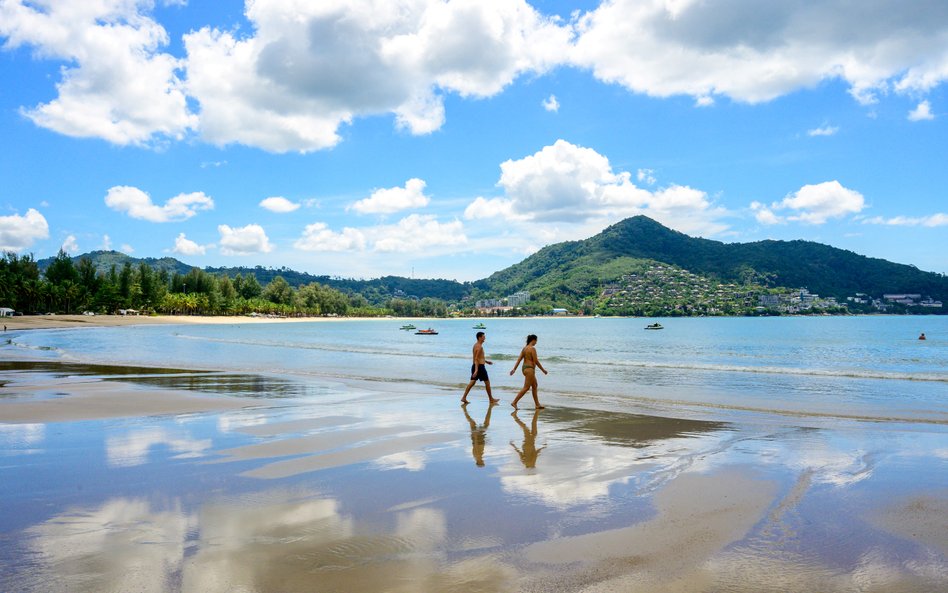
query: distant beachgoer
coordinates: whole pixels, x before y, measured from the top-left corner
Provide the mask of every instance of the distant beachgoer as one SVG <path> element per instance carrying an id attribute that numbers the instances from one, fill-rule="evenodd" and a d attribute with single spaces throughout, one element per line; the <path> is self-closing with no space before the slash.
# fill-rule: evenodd
<path id="1" fill-rule="evenodd" d="M 522 373 L 524 376 L 524 385 L 514 400 L 511 405 L 516 409 L 519 401 L 525 394 L 528 390 L 532 390 L 532 394 L 535 404 L 535 409 L 543 409 L 538 400 L 538 385 L 535 373 L 538 367 L 544 374 L 548 374 L 547 372 L 539 362 L 535 347 L 538 340 L 537 335 L 529 334 L 526 339 L 526 345 L 522 350 L 510 374 L 513 375 L 522 360 L 523 364 Z"/>
<path id="2" fill-rule="evenodd" d="M 483 381 L 490 403 L 497 403 L 501 400 L 492 397 L 491 388 L 486 366 L 493 363 L 487 360 L 483 348 L 483 344 L 486 339 L 485 332 L 476 332 L 476 341 L 472 349 L 473 359 L 471 370 L 470 382 L 467 386 L 461 399 L 462 405 L 469 403 L 467 399 L 468 394 L 477 381 Z"/>
<path id="3" fill-rule="evenodd" d="M 918 339 L 921 340 L 925 340 L 927 339 L 924 332 L 922 333 L 921 333 Z"/>

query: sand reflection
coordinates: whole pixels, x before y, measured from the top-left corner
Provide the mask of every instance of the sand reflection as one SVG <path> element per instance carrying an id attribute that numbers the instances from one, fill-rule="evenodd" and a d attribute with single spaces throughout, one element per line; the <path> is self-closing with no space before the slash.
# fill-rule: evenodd
<path id="1" fill-rule="evenodd" d="M 448 559 L 448 525 L 442 510 L 425 506 L 392 511 L 386 526 L 362 524 L 354 517 L 343 513 L 339 501 L 310 493 L 276 491 L 250 496 L 235 502 L 208 503 L 196 512 L 187 512 L 178 506 L 162 509 L 144 500 L 116 498 L 97 508 L 67 512 L 29 530 L 29 540 L 37 565 L 13 585 L 19 590 L 82 593 L 109 591 L 141 591 L 146 593 L 176 590 L 192 593 L 351 591 L 429 591 L 510 590 L 517 572 L 494 556 L 457 560 Z"/>
<path id="2" fill-rule="evenodd" d="M 560 408 L 548 408 L 533 416 L 529 427 L 514 413 L 513 418 L 523 434 L 522 444 L 519 448 L 513 443 L 519 463 L 507 463 L 501 470 L 501 483 L 506 492 L 538 501 L 553 508 L 566 508 L 608 498 L 612 486 L 635 481 L 643 494 L 649 493 L 692 467 L 694 463 L 709 454 L 726 448 L 733 436 L 728 424 L 607 412 Z M 542 428 L 548 436 L 540 442 L 545 444 L 538 448 L 535 442 Z M 544 461 L 538 464 L 539 451 L 545 451 Z"/>

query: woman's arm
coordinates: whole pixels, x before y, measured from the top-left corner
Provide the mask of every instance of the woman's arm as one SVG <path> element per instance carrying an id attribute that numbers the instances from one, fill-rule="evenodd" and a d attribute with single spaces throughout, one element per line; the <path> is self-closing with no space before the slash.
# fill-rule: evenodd
<path id="1" fill-rule="evenodd" d="M 524 354 L 522 350 L 513 368 L 510 372 L 510 375 L 513 375 L 519 366 L 524 357 Z"/>

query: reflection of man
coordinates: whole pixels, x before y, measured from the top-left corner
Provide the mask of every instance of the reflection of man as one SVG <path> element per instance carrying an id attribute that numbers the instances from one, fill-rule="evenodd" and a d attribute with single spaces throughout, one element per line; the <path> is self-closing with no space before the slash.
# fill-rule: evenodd
<path id="1" fill-rule="evenodd" d="M 486 415 L 482 424 L 478 426 L 475 421 L 468 413 L 466 407 L 462 408 L 471 428 L 472 452 L 476 465 L 482 468 L 485 464 L 483 458 L 486 442 L 486 433 L 489 426 L 491 414 L 494 404 L 492 402 L 488 407 Z"/>
<path id="2" fill-rule="evenodd" d="M 530 429 L 520 420 L 515 410 L 511 415 L 524 432 L 524 439 L 521 450 L 517 448 L 513 441 L 510 443 L 518 453 L 522 462 L 526 468 L 535 468 L 538 456 L 541 450 L 547 447 L 545 445 L 537 449 L 535 445 L 535 440 L 538 431 L 537 425 L 539 410 L 535 410 L 533 416 Z"/>

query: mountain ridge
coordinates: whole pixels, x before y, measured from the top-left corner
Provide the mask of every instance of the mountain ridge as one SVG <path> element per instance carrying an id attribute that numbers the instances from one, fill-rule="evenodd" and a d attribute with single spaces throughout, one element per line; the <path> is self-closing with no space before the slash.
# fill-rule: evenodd
<path id="1" fill-rule="evenodd" d="M 797 240 L 785 241 L 767 240 L 745 243 L 728 243 L 691 236 L 668 228 L 644 215 L 621 220 L 588 239 L 550 244 L 519 262 L 472 283 L 441 279 L 416 279 L 388 276 L 367 280 L 348 279 L 300 272 L 286 268 L 242 267 L 204 267 L 205 272 L 230 275 L 253 273 L 263 285 L 280 275 L 294 287 L 315 282 L 348 292 L 373 295 L 372 302 L 394 295 L 430 297 L 457 302 L 480 297 L 502 297 L 521 290 L 534 292 L 550 302 L 574 306 L 585 299 L 594 298 L 598 288 L 651 261 L 674 266 L 719 281 L 767 287 L 806 288 L 815 293 L 840 298 L 862 292 L 878 297 L 885 293 L 917 293 L 948 301 L 948 277 L 935 273 L 811 241 Z M 71 258 L 76 262 L 92 255 L 99 270 L 104 266 L 144 263 L 184 274 L 193 267 L 174 258 L 137 258 L 116 252 L 96 251 Z M 55 258 L 47 258 L 36 262 L 42 270 Z"/>

